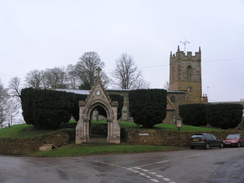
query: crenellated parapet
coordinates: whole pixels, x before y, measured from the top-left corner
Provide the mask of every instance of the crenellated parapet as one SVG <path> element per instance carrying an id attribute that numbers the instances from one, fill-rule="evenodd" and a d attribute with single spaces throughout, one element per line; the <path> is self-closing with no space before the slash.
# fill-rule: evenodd
<path id="1" fill-rule="evenodd" d="M 199 51 L 194 53 L 196 54 L 195 55 L 191 54 L 193 53 L 189 51 L 186 53 L 184 51 L 180 51 L 179 46 L 178 47 L 177 52 L 174 54 L 173 55 L 171 51 L 170 54 L 170 63 L 171 63 L 178 60 L 193 61 L 201 62 L 201 49 L 199 46 Z"/>

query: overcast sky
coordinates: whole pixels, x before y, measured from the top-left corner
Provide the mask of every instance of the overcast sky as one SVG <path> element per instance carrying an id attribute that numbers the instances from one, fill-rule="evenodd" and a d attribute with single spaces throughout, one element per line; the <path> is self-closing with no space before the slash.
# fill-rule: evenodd
<path id="1" fill-rule="evenodd" d="M 122 53 L 126 53 L 132 56 L 136 64 L 143 74 L 145 80 L 150 83 L 150 88 L 163 88 L 169 79 L 169 52 L 176 53 L 178 44 L 183 52 L 185 46 L 179 42 L 190 41 L 186 46 L 186 51 L 197 52 L 201 46 L 202 54 L 202 83 L 203 93 L 208 94 L 210 102 L 233 101 L 240 101 L 244 96 L 244 0 L 142 0 L 23 0 L 0 0 L 0 77 L 2 83 L 6 88 L 11 78 L 16 76 L 21 78 L 23 84 L 25 76 L 29 71 L 66 66 L 70 64 L 76 64 L 78 60 L 85 52 L 96 51 L 105 65 L 104 71 L 110 76 L 115 67 L 115 60 L 119 58 Z"/>

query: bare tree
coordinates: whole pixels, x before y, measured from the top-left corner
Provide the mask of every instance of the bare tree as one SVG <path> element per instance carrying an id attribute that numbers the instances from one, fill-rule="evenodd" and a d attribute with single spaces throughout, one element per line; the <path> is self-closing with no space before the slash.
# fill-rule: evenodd
<path id="1" fill-rule="evenodd" d="M 21 84 L 21 79 L 17 77 L 13 77 L 10 81 L 9 83 L 8 90 L 10 94 L 10 96 L 7 101 L 6 110 L 6 114 L 9 122 L 8 125 L 11 126 L 13 122 L 13 118 L 20 112 L 21 106 L 21 89 L 22 91 Z"/>
<path id="2" fill-rule="evenodd" d="M 134 62 L 132 57 L 126 53 L 123 53 L 116 62 L 116 67 L 112 74 L 115 78 L 117 82 L 116 83 L 117 86 L 122 89 L 137 89 L 148 88 L 149 84 L 143 80 L 142 72 L 138 70 L 138 69 Z"/>
<path id="3" fill-rule="evenodd" d="M 76 76 L 78 76 L 82 82 L 82 84 L 90 84 L 90 87 L 92 87 L 95 83 L 97 79 L 97 73 L 96 69 L 99 68 L 97 67 L 104 68 L 105 64 L 101 60 L 99 56 L 96 52 L 86 52 L 78 59 L 80 60 L 76 65 L 75 70 Z M 109 83 L 109 79 L 108 78 L 104 72 L 101 72 L 100 78 L 101 76 L 101 81 L 105 84 Z"/>
<path id="4" fill-rule="evenodd" d="M 75 68 L 76 66 L 71 64 L 69 66 L 68 64 L 66 71 L 68 79 L 68 82 L 71 89 L 75 89 L 79 87 L 77 86 L 79 86 L 83 83 L 80 81 L 80 79 L 76 73 Z"/>
<path id="5" fill-rule="evenodd" d="M 103 85 L 104 89 L 105 87 L 105 90 L 112 81 L 105 73 L 105 72 L 102 71 L 100 75 L 101 81 Z"/>
<path id="6" fill-rule="evenodd" d="M 29 72 L 28 72 L 25 78 L 26 85 L 29 87 L 38 88 L 45 88 L 44 85 L 44 71 L 34 70 Z"/>
<path id="7" fill-rule="evenodd" d="M 63 88 L 68 88 L 67 77 L 67 76 L 66 72 L 64 68 L 60 68 L 56 67 L 52 69 L 46 69 L 48 70 L 44 71 L 44 83 L 45 87 L 50 88 L 60 88 L 65 89 Z"/>
<path id="8" fill-rule="evenodd" d="M 21 89 L 20 87 L 21 79 L 17 77 L 13 77 L 13 79 L 12 77 L 9 83 L 9 87 L 8 85 L 10 92 L 10 93 L 12 97 L 16 97 L 20 98 L 21 96 Z"/>
<path id="9" fill-rule="evenodd" d="M 3 85 L 0 82 L 0 128 L 4 127 L 3 126 L 3 124 L 6 120 L 6 112 L 7 108 L 6 110 L 7 101 L 9 97 L 7 90 L 8 89 L 5 89 Z"/>
<path id="10" fill-rule="evenodd" d="M 18 102 L 16 102 L 13 98 L 12 99 L 8 93 L 8 89 L 4 88 L 0 81 L 0 127 L 1 129 L 4 125 L 4 123 L 7 123 L 10 118 L 10 117 L 14 116 L 19 112 L 18 109 L 19 107 Z"/>

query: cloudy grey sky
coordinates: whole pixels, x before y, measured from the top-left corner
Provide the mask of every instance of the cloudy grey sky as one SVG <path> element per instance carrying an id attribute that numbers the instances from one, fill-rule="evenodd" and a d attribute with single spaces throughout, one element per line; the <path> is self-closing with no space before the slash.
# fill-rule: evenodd
<path id="1" fill-rule="evenodd" d="M 186 45 L 186 51 L 196 52 L 201 46 L 202 54 L 202 81 L 203 93 L 208 94 L 210 102 L 229 101 L 240 101 L 244 96 L 244 0 L 136 0 L 36 0 L 0 0 L 0 60 L 1 64 L 0 71 L 0 79 L 6 88 L 11 77 L 18 76 L 24 81 L 25 74 L 34 69 L 43 70 L 49 68 L 60 67 L 77 63 L 79 57 L 85 52 L 94 51 L 98 53 L 105 64 L 105 71 L 110 77 L 115 65 L 115 61 L 121 54 L 126 52 L 133 57 L 136 64 L 143 73 L 144 79 L 150 83 L 150 88 L 162 88 L 169 79 L 169 55 L 171 50 L 175 54 L 178 44 L 183 51 L 185 46 L 179 42 L 187 40 L 191 43 Z"/>

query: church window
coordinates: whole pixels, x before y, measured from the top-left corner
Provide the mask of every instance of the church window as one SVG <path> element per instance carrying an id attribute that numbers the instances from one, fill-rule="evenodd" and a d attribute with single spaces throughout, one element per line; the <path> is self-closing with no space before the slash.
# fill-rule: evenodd
<path id="1" fill-rule="evenodd" d="M 187 68 L 187 80 L 191 80 L 192 78 L 192 66 L 189 65 Z"/>
<path id="2" fill-rule="evenodd" d="M 175 103 L 176 101 L 176 99 L 174 95 L 172 95 L 170 99 L 172 103 Z"/>

